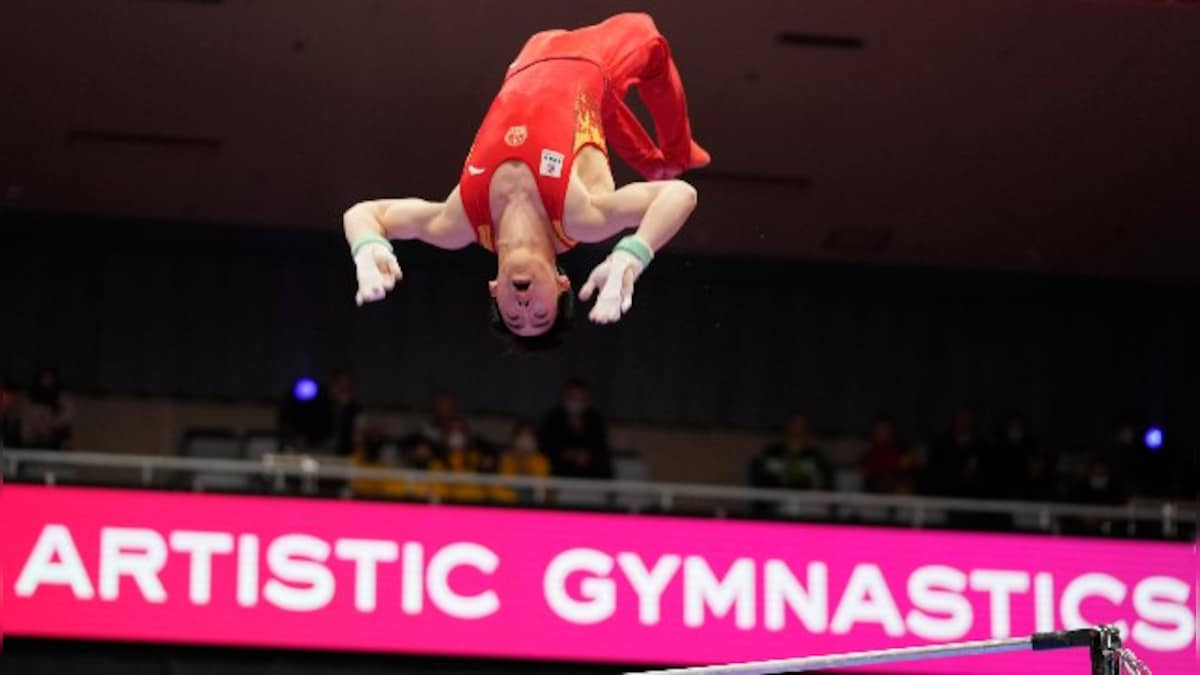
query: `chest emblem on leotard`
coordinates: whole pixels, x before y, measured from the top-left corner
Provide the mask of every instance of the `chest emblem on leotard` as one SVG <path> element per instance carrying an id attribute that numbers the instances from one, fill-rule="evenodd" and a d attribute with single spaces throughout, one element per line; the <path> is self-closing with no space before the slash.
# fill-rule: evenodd
<path id="1" fill-rule="evenodd" d="M 509 127 L 504 137 L 505 143 L 511 147 L 516 147 L 522 145 L 527 140 L 528 132 L 527 127 L 523 125 Z"/>

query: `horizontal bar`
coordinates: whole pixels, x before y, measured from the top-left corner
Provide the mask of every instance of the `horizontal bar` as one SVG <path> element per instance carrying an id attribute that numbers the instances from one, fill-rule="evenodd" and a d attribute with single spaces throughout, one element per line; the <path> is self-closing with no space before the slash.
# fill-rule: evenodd
<path id="1" fill-rule="evenodd" d="M 1038 651 L 1077 647 L 1090 647 L 1095 637 L 1102 632 L 1110 629 L 1108 626 L 1099 628 L 1089 628 L 1061 631 L 1037 633 L 1031 637 L 1031 645 L 1033 650 Z"/>
<path id="2" fill-rule="evenodd" d="M 35 450 L 4 450 L 2 457 L 8 465 L 27 463 L 58 466 L 149 469 L 156 471 L 174 471 L 305 477 L 346 480 L 394 480 L 415 483 L 463 484 L 583 492 L 592 494 L 634 496 L 657 500 L 667 493 L 674 500 L 693 498 L 751 502 L 759 501 L 785 505 L 798 504 L 814 506 L 937 510 L 1014 515 L 1036 515 L 1045 513 L 1053 517 L 1101 518 L 1153 522 L 1162 521 L 1162 508 L 1143 505 L 1109 506 L 1038 503 L 819 491 L 794 491 L 781 489 L 685 483 L 502 476 L 491 474 L 460 474 L 322 463 L 315 457 L 307 468 L 300 463 L 301 456 L 292 456 L 298 461 L 279 464 L 248 460 L 220 459 L 161 455 Z M 1174 506 L 1173 517 L 1180 522 L 1196 518 L 1197 509 L 1189 505 Z"/>
<path id="3" fill-rule="evenodd" d="M 774 675 L 782 673 L 804 672 L 828 668 L 837 668 L 947 658 L 1032 650 L 1032 637 L 1006 638 L 958 643 L 856 652 L 834 655 L 781 659 L 720 665 L 645 671 L 625 675 Z"/>

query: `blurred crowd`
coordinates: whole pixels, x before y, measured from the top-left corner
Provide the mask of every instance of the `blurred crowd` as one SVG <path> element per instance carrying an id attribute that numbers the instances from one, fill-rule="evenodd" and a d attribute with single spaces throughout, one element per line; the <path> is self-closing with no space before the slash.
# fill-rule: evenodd
<path id="1" fill-rule="evenodd" d="M 457 397 L 450 391 L 438 391 L 431 400 L 428 417 L 407 433 L 392 436 L 367 422 L 353 392 L 352 379 L 348 373 L 338 373 L 327 387 L 318 386 L 307 396 L 287 395 L 279 407 L 280 444 L 286 451 L 325 452 L 346 456 L 359 467 L 420 470 L 459 474 L 491 474 L 505 476 L 605 479 L 614 476 L 607 424 L 593 405 L 589 384 L 578 377 L 565 382 L 559 399 L 540 420 L 518 419 L 505 438 L 490 438 L 475 432 L 461 411 Z M 485 487 L 471 482 L 434 484 L 418 481 L 358 479 L 351 484 L 352 491 L 360 496 L 426 500 L 431 496 L 461 502 L 532 502 L 533 494 L 507 487 Z"/>
<path id="2" fill-rule="evenodd" d="M 748 480 L 752 486 L 801 490 L 859 490 L 873 493 L 1044 502 L 1061 501 L 1101 505 L 1120 505 L 1132 498 L 1180 497 L 1186 480 L 1171 464 L 1171 457 L 1160 447 L 1146 441 L 1142 430 L 1126 419 L 1114 423 L 1108 443 L 1071 458 L 1072 467 L 1051 445 L 1040 443 L 1022 412 L 1010 411 L 992 435 L 980 430 L 975 410 L 963 405 L 956 410 L 945 431 L 920 442 L 901 439 L 895 421 L 886 414 L 877 415 L 869 433 L 853 454 L 858 466 L 839 480 L 831 455 L 813 435 L 807 415 L 797 412 L 788 418 L 777 441 L 766 446 L 751 461 Z"/>
<path id="3" fill-rule="evenodd" d="M 803 491 L 849 491 L 882 494 L 1117 505 L 1135 498 L 1191 498 L 1186 489 L 1196 481 L 1166 451 L 1149 442 L 1146 430 L 1125 419 L 1111 425 L 1109 441 L 1100 447 L 1074 448 L 1070 457 L 1061 455 L 1053 445 L 1042 443 L 1021 411 L 1009 411 L 989 433 L 981 428 L 976 411 L 961 405 L 948 421 L 944 430 L 915 440 L 904 438 L 889 414 L 877 415 L 866 438 L 848 444 L 845 437 L 816 435 L 806 413 L 789 415 L 775 440 L 755 454 L 747 470 L 750 486 Z M 615 475 L 607 422 L 595 405 L 589 383 L 576 377 L 568 380 L 540 419 L 517 419 L 504 437 L 489 437 L 473 430 L 452 391 L 439 391 L 431 399 L 426 417 L 405 432 L 386 431 L 369 423 L 356 396 L 351 374 L 341 371 L 325 382 L 301 381 L 281 399 L 278 408 L 277 438 L 279 451 L 339 456 L 362 467 L 434 471 L 453 474 L 608 479 Z M 74 408 L 55 370 L 41 369 L 22 395 L 15 393 L 10 381 L 0 383 L 0 447 L 70 449 Z M 512 503 L 533 501 L 528 491 L 467 481 L 441 484 L 390 479 L 359 479 L 349 486 L 359 496 L 424 500 L 433 496 L 451 501 Z M 758 514 L 770 517 L 775 506 L 760 504 Z"/>
<path id="4" fill-rule="evenodd" d="M 0 447 L 20 447 L 58 450 L 68 448 L 71 438 L 74 412 L 69 396 L 63 392 L 59 376 L 55 370 L 47 368 L 39 370 L 24 395 L 18 397 L 11 381 L 0 381 Z"/>

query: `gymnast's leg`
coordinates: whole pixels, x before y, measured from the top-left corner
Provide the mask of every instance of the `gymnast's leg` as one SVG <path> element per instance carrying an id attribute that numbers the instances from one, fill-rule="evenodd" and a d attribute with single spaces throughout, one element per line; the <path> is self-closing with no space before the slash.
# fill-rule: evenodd
<path id="1" fill-rule="evenodd" d="M 608 20 L 596 27 L 605 45 L 606 70 L 611 84 L 610 95 L 604 106 L 604 126 L 608 145 L 648 180 L 673 179 L 687 169 L 703 167 L 710 162 L 709 154 L 693 141 L 682 81 L 666 40 L 658 31 L 650 16 L 643 14 L 622 14 Z M 624 101 L 630 87 L 636 87 L 654 122 L 657 144 L 653 141 Z"/>

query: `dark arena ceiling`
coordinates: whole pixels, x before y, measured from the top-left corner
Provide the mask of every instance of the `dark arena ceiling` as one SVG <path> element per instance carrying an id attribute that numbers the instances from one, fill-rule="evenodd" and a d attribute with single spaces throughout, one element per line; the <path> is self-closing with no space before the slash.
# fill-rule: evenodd
<path id="1" fill-rule="evenodd" d="M 703 253 L 1151 277 L 1200 277 L 1200 46 L 1200 6 L 1192 2 L 1086 2 L 1074 0 L 830 0 L 707 2 L 642 2 L 668 37 L 685 79 L 696 136 L 716 158 L 711 170 L 692 174 L 702 205 L 675 249 Z M 342 209 L 358 199 L 382 196 L 442 196 L 451 188 L 475 129 L 506 67 L 527 35 L 542 28 L 580 26 L 630 6 L 619 2 L 386 0 L 8 0 L 0 4 L 0 204 L 20 209 L 91 212 L 187 222 L 337 229 Z"/>

